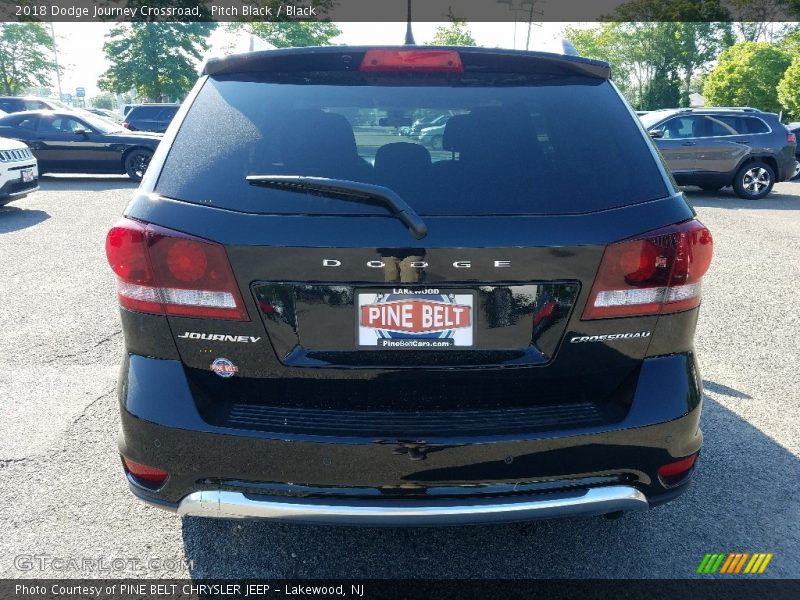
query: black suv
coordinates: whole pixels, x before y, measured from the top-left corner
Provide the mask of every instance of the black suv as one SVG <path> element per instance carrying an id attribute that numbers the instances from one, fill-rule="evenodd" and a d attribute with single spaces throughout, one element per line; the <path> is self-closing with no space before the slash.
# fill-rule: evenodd
<path id="1" fill-rule="evenodd" d="M 640 117 L 662 154 L 679 185 L 696 185 L 705 190 L 714 191 L 731 185 L 737 195 L 746 199 L 758 199 L 767 195 L 776 182 L 788 180 L 794 177 L 796 138 L 780 121 L 777 115 L 750 108 L 698 108 L 694 109 L 672 109 L 653 111 Z"/>
<path id="2" fill-rule="evenodd" d="M 687 490 L 703 439 L 699 426 L 702 389 L 693 344 L 703 276 L 712 260 L 712 237 L 683 199 L 638 120 L 609 79 L 608 64 L 575 56 L 491 49 L 404 47 L 338 47 L 274 50 L 211 60 L 152 160 L 138 193 L 107 237 L 106 254 L 116 276 L 126 350 L 119 380 L 122 461 L 131 490 L 139 499 L 187 515 L 406 525 L 528 519 L 570 515 L 616 514 L 662 504 Z M 383 118 L 406 124 L 433 110 L 450 115 L 439 151 L 415 142 L 400 142 Z"/>
<path id="3" fill-rule="evenodd" d="M 123 123 L 124 127 L 133 131 L 144 131 L 161 133 L 165 132 L 167 128 L 176 114 L 180 105 L 176 104 L 141 104 L 133 107 L 125 116 Z"/>

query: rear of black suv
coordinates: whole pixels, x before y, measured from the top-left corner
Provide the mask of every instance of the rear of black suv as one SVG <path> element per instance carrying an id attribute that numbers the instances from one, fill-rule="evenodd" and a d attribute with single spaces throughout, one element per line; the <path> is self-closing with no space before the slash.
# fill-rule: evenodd
<path id="1" fill-rule="evenodd" d="M 130 488 L 141 500 L 189 515 L 397 525 L 444 524 L 602 514 L 644 509 L 674 498 L 687 488 L 702 442 L 699 421 L 702 392 L 693 346 L 702 277 L 711 261 L 712 237 L 676 190 L 643 128 L 610 81 L 607 64 L 578 57 L 473 48 L 333 48 L 253 53 L 211 61 L 159 147 L 135 199 L 106 239 L 109 262 L 117 276 L 126 350 L 118 384 L 121 415 L 120 449 Z M 397 129 L 434 112 L 450 115 L 439 151 L 398 139 Z"/>

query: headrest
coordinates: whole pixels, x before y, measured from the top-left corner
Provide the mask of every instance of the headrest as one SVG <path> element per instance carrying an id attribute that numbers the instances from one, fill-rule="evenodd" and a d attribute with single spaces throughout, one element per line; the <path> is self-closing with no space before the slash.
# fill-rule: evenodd
<path id="1" fill-rule="evenodd" d="M 447 122 L 444 129 L 442 141 L 442 146 L 444 150 L 455 152 L 460 151 L 463 147 L 468 135 L 469 123 L 469 115 L 453 115 Z"/>
<path id="2" fill-rule="evenodd" d="M 326 165 L 336 161 L 351 162 L 358 159 L 357 147 L 352 127 L 344 116 L 334 113 L 327 113 L 320 110 L 307 109 L 289 111 L 283 115 L 280 139 L 284 161 L 288 164 L 300 163 L 315 166 L 321 163 Z"/>
<path id="3" fill-rule="evenodd" d="M 397 142 L 382 146 L 376 151 L 374 164 L 376 171 L 380 171 L 395 170 L 399 168 L 406 169 L 410 171 L 428 169 L 431 165 L 431 159 L 429 151 L 420 144 L 405 142 Z"/>

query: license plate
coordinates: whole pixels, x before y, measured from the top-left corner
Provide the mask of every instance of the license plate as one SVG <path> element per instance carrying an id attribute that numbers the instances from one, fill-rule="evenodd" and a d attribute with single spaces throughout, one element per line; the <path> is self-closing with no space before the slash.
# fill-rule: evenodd
<path id="1" fill-rule="evenodd" d="M 441 290 L 436 288 L 417 289 L 413 288 L 396 288 L 384 290 L 365 290 L 357 293 L 356 314 L 358 346 L 365 349 L 432 350 L 443 350 L 473 347 L 474 341 L 474 296 L 473 292 Z"/>
<path id="2" fill-rule="evenodd" d="M 33 169 L 25 169 L 21 171 L 21 178 L 23 183 L 29 183 L 33 181 L 34 179 L 34 173 Z"/>

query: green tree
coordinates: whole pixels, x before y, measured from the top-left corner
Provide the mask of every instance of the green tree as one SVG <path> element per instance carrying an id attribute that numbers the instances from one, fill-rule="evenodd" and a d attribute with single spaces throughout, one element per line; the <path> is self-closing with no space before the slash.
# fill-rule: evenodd
<path id="1" fill-rule="evenodd" d="M 278 48 L 318 46 L 330 45 L 332 39 L 341 34 L 341 30 L 333 23 L 324 19 L 325 14 L 335 5 L 335 0 L 312 0 L 302 3 L 314 9 L 317 20 L 309 21 L 301 21 L 289 19 L 284 16 L 277 16 L 282 13 L 283 0 L 254 0 L 254 4 L 270 9 L 277 18 L 265 22 L 258 17 L 253 17 L 248 21 L 230 23 L 227 27 L 229 31 L 236 32 L 244 30 L 264 40 Z"/>
<path id="2" fill-rule="evenodd" d="M 800 120 L 800 58 L 796 57 L 792 63 L 786 70 L 777 87 L 777 94 L 779 103 L 792 119 Z"/>
<path id="3" fill-rule="evenodd" d="M 572 42 L 580 54 L 585 57 L 603 60 L 611 65 L 613 81 L 630 102 L 636 104 L 638 98 L 632 82 L 630 46 L 624 43 L 623 37 L 616 23 L 604 23 L 595 27 L 587 28 L 566 27 L 563 31 L 561 36 Z"/>
<path id="4" fill-rule="evenodd" d="M 731 25 L 725 22 L 729 19 L 729 13 L 720 0 L 674 0 L 667 2 L 660 0 L 629 0 L 617 8 L 608 20 L 621 21 L 614 26 L 624 38 L 624 42 L 629 48 L 630 60 L 640 97 L 640 107 L 649 109 L 680 104 L 687 105 L 693 76 L 704 68 L 724 49 L 734 43 L 734 37 Z M 678 102 L 674 102 L 676 84 L 679 90 Z"/>
<path id="5" fill-rule="evenodd" d="M 91 98 L 91 106 L 98 108 L 112 110 L 114 107 L 114 97 L 108 94 L 104 94 Z"/>
<path id="6" fill-rule="evenodd" d="M 477 46 L 476 42 L 472 34 L 466 27 L 466 21 L 458 18 L 451 11 L 447 14 L 450 22 L 448 26 L 440 26 L 436 28 L 431 45 L 452 46 Z"/>
<path id="7" fill-rule="evenodd" d="M 682 97 L 681 86 L 679 79 L 675 71 L 667 71 L 665 67 L 658 67 L 655 72 L 653 79 L 648 83 L 644 90 L 641 104 L 649 108 L 661 108 L 678 106 L 681 102 Z"/>
<path id="8" fill-rule="evenodd" d="M 718 65 L 709 75 L 704 86 L 704 95 L 708 106 L 752 106 L 766 111 L 777 112 L 780 108 L 776 84 L 782 77 L 792 61 L 791 55 L 777 47 L 765 42 L 741 42 L 732 46 L 720 55 Z"/>
<path id="9" fill-rule="evenodd" d="M 106 56 L 111 65 L 98 81 L 99 88 L 114 93 L 124 93 L 134 88 L 140 97 L 158 101 L 164 99 L 181 100 L 197 79 L 197 66 L 209 48 L 207 39 L 216 24 L 208 22 L 134 22 L 117 26 L 110 31 L 103 49 Z"/>
<path id="10" fill-rule="evenodd" d="M 55 66 L 51 59 L 51 39 L 42 23 L 35 22 L 24 22 L 20 23 L 0 23 L 0 91 L 6 95 L 22 94 L 29 87 L 48 84 L 50 75 L 55 72 Z"/>
<path id="11" fill-rule="evenodd" d="M 681 101 L 681 106 L 688 106 L 692 79 L 696 73 L 716 58 L 720 53 L 734 43 L 734 36 L 731 24 L 724 22 L 698 21 L 672 23 L 670 28 L 674 47 L 674 61 L 682 78 Z M 708 17 L 721 18 L 725 16 L 721 7 L 719 11 L 714 13 L 707 13 Z"/>
<path id="12" fill-rule="evenodd" d="M 263 22 L 240 23 L 232 24 L 231 29 L 236 30 L 243 27 L 251 33 L 279 48 L 294 47 L 319 46 L 330 45 L 332 39 L 341 34 L 341 30 L 333 23 L 328 21 L 277 21 Z"/>

